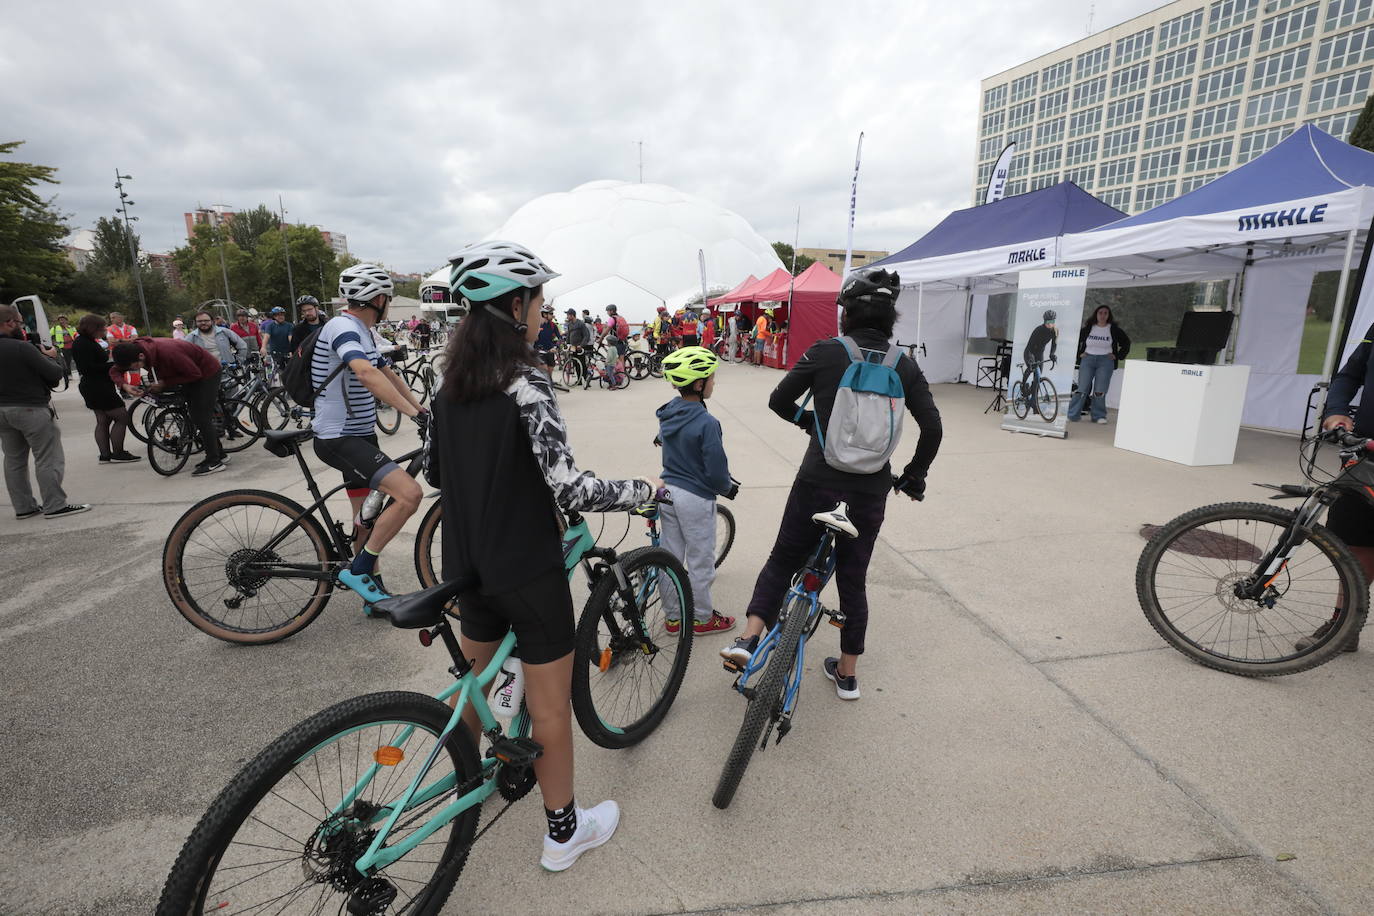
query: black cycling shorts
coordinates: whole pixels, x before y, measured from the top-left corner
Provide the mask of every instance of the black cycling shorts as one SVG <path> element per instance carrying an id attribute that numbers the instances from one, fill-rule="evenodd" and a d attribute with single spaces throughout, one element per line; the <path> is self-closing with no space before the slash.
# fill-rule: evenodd
<path id="1" fill-rule="evenodd" d="M 1374 547 L 1374 506 L 1357 492 L 1345 492 L 1328 510 L 1326 526 L 1349 546 L 1356 547 Z"/>
<path id="2" fill-rule="evenodd" d="M 548 350 L 540 350 L 538 353 L 539 359 L 548 367 L 553 368 L 556 362 L 556 355 L 554 351 Z"/>
<path id="3" fill-rule="evenodd" d="M 517 639 L 517 653 L 525 663 L 544 664 L 558 660 L 573 651 L 575 631 L 574 610 L 566 572 L 560 568 L 554 568 L 512 591 L 496 595 L 486 595 L 474 590 L 459 596 L 460 629 L 463 637 L 480 642 L 497 642 L 513 629 Z"/>
<path id="4" fill-rule="evenodd" d="M 376 433 L 366 436 L 346 436 L 324 439 L 314 438 L 314 449 L 317 456 L 328 465 L 342 472 L 347 490 L 377 489 L 381 480 L 399 466 L 380 449 Z"/>

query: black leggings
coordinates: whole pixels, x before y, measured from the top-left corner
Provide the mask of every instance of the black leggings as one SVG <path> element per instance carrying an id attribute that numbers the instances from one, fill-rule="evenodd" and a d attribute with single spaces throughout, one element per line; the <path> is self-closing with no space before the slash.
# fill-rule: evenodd
<path id="1" fill-rule="evenodd" d="M 96 419 L 95 439 L 101 457 L 107 457 L 111 454 L 125 452 L 125 436 L 128 426 L 129 415 L 125 406 L 104 410 L 93 410 Z"/>

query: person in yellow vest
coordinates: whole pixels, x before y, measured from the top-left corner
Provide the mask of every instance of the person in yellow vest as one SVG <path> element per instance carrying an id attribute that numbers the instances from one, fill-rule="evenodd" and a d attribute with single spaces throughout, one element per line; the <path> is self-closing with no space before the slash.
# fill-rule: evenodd
<path id="1" fill-rule="evenodd" d="M 73 365 L 71 348 L 76 336 L 76 330 L 69 325 L 67 316 L 59 315 L 50 330 L 53 345 L 61 355 L 64 368 L 64 390 L 68 389 Z"/>

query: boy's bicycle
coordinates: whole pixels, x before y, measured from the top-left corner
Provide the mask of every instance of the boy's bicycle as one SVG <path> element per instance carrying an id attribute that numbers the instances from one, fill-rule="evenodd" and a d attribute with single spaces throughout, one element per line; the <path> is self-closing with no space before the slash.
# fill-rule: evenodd
<path id="1" fill-rule="evenodd" d="M 236 913 L 320 912 L 437 914 L 452 891 L 474 842 L 536 784 L 532 766 L 543 750 L 531 737 L 531 720 L 523 701 L 507 730 L 494 715 L 485 692 L 517 650 L 514 633 L 507 633 L 490 664 L 478 675 L 465 660 L 447 615 L 452 603 L 467 583 L 453 581 L 377 603 L 375 611 L 399 628 L 418 629 L 422 646 L 440 640 L 450 655 L 455 683 L 435 696 L 397 691 L 370 694 L 339 703 L 290 729 L 250 761 L 213 802 L 184 845 L 168 877 L 157 912 L 163 916 L 222 911 Z M 603 661 L 603 669 L 629 685 L 650 686 L 649 702 L 615 730 L 619 748 L 640 742 L 659 725 L 674 700 L 687 664 L 684 651 L 661 679 L 646 678 L 631 665 L 661 657 L 681 636 L 667 637 L 661 620 L 632 613 L 623 616 L 635 644 Z M 600 708 L 585 679 L 574 679 L 571 695 L 584 729 L 583 708 Z M 669 557 L 658 557 L 661 572 L 690 606 L 690 588 Z M 460 718 L 469 703 L 474 707 L 489 745 L 484 755 Z M 579 518 L 565 532 L 564 547 L 577 555 L 592 539 Z M 483 802 L 498 792 L 507 802 L 480 833 L 476 830 Z M 603 734 L 587 732 L 599 744 Z M 442 702 L 456 696 L 453 708 Z"/>
<path id="2" fill-rule="evenodd" d="M 1318 520 L 1339 496 L 1356 494 L 1374 504 L 1374 441 L 1337 429 L 1311 439 L 1312 447 L 1301 463 L 1303 474 L 1314 486 L 1257 484 L 1277 492 L 1271 499 L 1301 498 L 1303 502 L 1295 511 L 1261 503 L 1235 502 L 1201 507 L 1181 515 L 1155 531 L 1137 562 L 1136 585 L 1140 605 L 1152 627 L 1172 646 L 1201 664 L 1237 675 L 1274 676 L 1311 669 L 1333 658 L 1362 629 L 1368 613 L 1368 588 L 1361 567 L 1346 545 Z M 1341 470 L 1329 480 L 1317 480 L 1316 456 L 1322 442 L 1338 444 Z"/>
<path id="3" fill-rule="evenodd" d="M 777 622 L 763 637 L 743 668 L 725 661 L 725 669 L 738 674 L 733 688 L 748 700 L 744 719 L 719 778 L 712 802 L 720 810 L 729 806 L 756 747 L 764 750 L 776 725 L 778 743 L 791 729 L 804 667 L 806 644 L 825 617 L 835 627 L 842 627 L 845 620 L 843 613 L 823 607 L 819 597 L 835 571 L 837 535 L 855 539 L 859 533 L 847 516 L 848 506 L 841 501 L 834 509 L 812 515 L 813 521 L 823 529 L 818 544 L 805 566 L 794 577 Z"/>

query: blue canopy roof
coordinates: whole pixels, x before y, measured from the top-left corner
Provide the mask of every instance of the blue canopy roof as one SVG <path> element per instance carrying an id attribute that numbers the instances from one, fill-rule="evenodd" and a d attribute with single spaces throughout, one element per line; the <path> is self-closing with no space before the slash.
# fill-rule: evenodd
<path id="1" fill-rule="evenodd" d="M 1288 137 L 1260 156 L 1195 190 L 1142 213 L 1099 228 L 1112 230 L 1154 223 L 1177 218 L 1219 213 L 1343 191 L 1356 186 L 1374 186 L 1374 154 L 1350 145 L 1311 125 L 1303 125 Z"/>
<path id="2" fill-rule="evenodd" d="M 869 266 L 904 262 L 1055 237 L 1071 232 L 1084 231 L 1121 219 L 1125 214 L 1101 201 L 1071 182 L 1065 181 L 1047 188 L 1003 199 L 992 203 L 953 212 L 913 244 Z"/>

